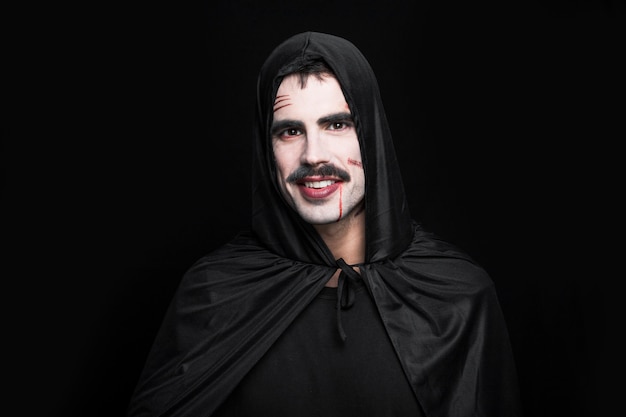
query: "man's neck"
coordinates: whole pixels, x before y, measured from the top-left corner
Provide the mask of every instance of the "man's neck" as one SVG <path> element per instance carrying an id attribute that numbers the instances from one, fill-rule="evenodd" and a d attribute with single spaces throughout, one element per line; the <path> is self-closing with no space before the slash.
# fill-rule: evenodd
<path id="1" fill-rule="evenodd" d="M 357 213 L 351 213 L 346 217 L 336 223 L 314 226 L 332 253 L 335 259 L 343 258 L 346 263 L 351 264 L 363 263 L 365 256 L 365 212 L 357 210 Z"/>

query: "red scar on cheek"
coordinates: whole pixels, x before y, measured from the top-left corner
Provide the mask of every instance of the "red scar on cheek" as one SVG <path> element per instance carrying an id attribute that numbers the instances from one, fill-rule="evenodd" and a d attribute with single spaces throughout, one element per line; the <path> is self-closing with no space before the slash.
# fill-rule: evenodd
<path id="1" fill-rule="evenodd" d="M 362 162 L 354 160 L 350 158 L 348 158 L 347 162 L 349 163 L 347 164 L 353 165 L 358 167 L 362 167 Z"/>

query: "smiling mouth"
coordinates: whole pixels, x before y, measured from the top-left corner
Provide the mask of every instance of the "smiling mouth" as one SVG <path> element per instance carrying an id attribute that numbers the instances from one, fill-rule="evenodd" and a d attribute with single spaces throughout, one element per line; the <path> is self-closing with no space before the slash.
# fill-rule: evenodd
<path id="1" fill-rule="evenodd" d="M 340 188 L 343 183 L 343 181 L 339 179 L 325 179 L 313 180 L 311 177 L 306 180 L 298 181 L 297 184 L 299 188 L 301 195 L 306 199 L 313 202 L 320 202 L 325 200 L 333 195 Z"/>
<path id="2" fill-rule="evenodd" d="M 305 187 L 310 188 L 319 189 L 327 187 L 337 182 L 333 180 L 324 180 L 322 181 L 306 181 L 301 184 L 305 186 Z"/>

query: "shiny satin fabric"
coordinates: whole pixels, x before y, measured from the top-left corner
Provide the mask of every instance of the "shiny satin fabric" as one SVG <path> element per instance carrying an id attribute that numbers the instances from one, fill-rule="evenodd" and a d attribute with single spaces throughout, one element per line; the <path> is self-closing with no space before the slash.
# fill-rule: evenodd
<path id="1" fill-rule="evenodd" d="M 262 67 L 258 82 L 253 193 L 252 229 L 197 262 L 184 276 L 170 306 L 147 360 L 128 411 L 128 416 L 210 416 L 297 316 L 313 299 L 340 265 L 312 227 L 303 221 L 283 200 L 276 184 L 270 137 L 273 103 L 281 77 L 300 61 L 322 56 L 336 74 L 355 120 L 366 174 L 366 261 L 358 265 L 363 280 L 375 303 L 409 382 L 427 417 L 491 416 L 521 416 L 514 361 L 505 324 L 492 280 L 482 268 L 463 252 L 426 231 L 410 218 L 391 136 L 374 74 L 368 62 L 351 42 L 331 35 L 306 31 L 294 36 L 277 47 Z"/>

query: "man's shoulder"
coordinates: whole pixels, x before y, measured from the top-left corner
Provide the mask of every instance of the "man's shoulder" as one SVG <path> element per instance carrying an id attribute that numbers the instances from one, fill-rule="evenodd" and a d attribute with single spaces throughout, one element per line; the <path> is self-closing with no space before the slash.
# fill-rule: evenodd
<path id="1" fill-rule="evenodd" d="M 493 283 L 488 273 L 479 263 L 475 261 L 469 253 L 456 244 L 439 236 L 435 233 L 428 231 L 417 224 L 413 240 L 405 252 L 394 261 L 395 265 L 400 265 L 405 269 L 420 276 L 424 279 L 430 279 L 444 285 L 448 285 L 452 282 L 458 283 L 460 287 L 472 287 L 471 292 L 491 287 Z"/>

